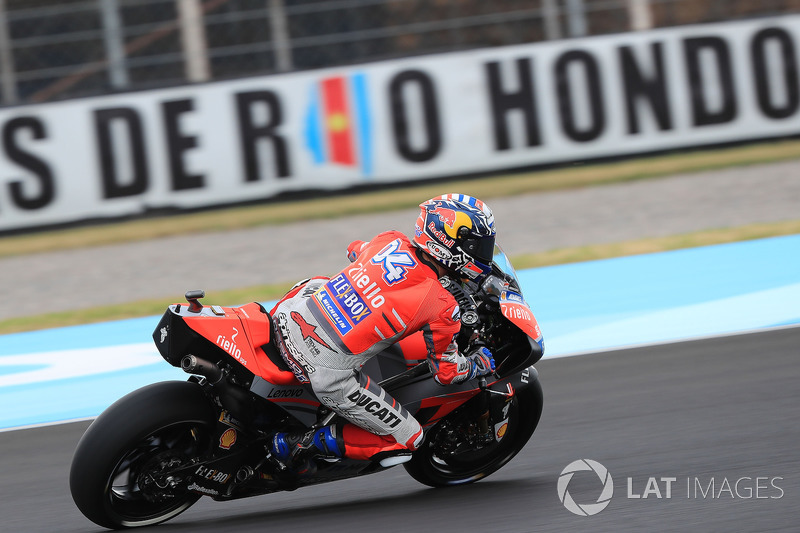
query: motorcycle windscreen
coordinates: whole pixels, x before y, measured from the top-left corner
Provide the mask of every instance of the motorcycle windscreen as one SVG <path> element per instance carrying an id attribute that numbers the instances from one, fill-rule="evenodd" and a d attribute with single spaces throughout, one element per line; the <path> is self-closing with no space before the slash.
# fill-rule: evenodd
<path id="1" fill-rule="evenodd" d="M 501 292 L 500 299 L 499 298 L 502 314 L 505 317 L 542 347 L 543 337 L 540 328 L 530 308 L 520 294 L 511 290 L 506 290 Z"/>

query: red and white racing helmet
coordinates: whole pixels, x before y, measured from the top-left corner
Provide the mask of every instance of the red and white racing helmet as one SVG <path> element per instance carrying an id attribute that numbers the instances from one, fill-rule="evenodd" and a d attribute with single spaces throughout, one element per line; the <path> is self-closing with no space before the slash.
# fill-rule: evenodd
<path id="1" fill-rule="evenodd" d="M 472 280 L 479 281 L 491 272 L 491 267 L 496 234 L 493 215 L 491 209 L 479 199 L 464 194 L 446 194 L 429 200 L 420 204 L 421 212 L 416 222 L 413 243 L 443 265 Z"/>

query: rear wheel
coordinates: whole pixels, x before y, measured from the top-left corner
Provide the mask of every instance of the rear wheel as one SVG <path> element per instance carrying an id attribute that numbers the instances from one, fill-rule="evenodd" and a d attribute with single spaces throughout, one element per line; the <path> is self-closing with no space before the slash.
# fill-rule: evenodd
<path id="1" fill-rule="evenodd" d="M 209 448 L 215 420 L 214 412 L 199 385 L 189 382 L 163 382 L 148 386 L 133 392 L 117 401 L 95 420 L 79 442 L 73 460 L 70 475 L 70 487 L 74 501 L 83 514 L 98 525 L 113 529 L 151 525 L 163 522 L 178 515 L 197 501 L 201 495 L 189 491 L 182 480 L 163 475 L 204 454 Z"/>
<path id="2" fill-rule="evenodd" d="M 419 482 L 434 487 L 440 487 L 475 482 L 495 472 L 511 460 L 527 443 L 537 426 L 541 415 L 543 398 L 541 388 L 538 379 L 533 378 L 528 386 L 517 390 L 508 410 L 508 424 L 501 438 L 480 446 L 466 444 L 466 432 L 471 422 L 460 417 L 455 412 L 437 425 L 426 437 L 426 441 L 421 448 L 414 452 L 412 459 L 404 465 L 409 474 Z"/>

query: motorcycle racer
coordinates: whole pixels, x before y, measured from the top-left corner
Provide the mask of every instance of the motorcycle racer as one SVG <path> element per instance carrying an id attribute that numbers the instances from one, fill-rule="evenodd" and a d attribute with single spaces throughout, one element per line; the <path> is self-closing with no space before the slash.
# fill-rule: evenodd
<path id="1" fill-rule="evenodd" d="M 454 298 L 438 281 L 442 277 L 466 278 L 479 283 L 490 273 L 496 233 L 492 211 L 484 202 L 463 194 L 446 194 L 421 203 L 412 240 L 399 231 L 385 231 L 368 242 L 355 241 L 348 246 L 348 257 L 352 264 L 331 278 L 317 277 L 299 283 L 271 310 L 279 351 L 300 382 L 310 384 L 321 403 L 347 421 L 305 433 L 277 433 L 272 440 L 271 452 L 279 458 L 300 465 L 303 459 L 315 455 L 379 461 L 384 467 L 406 461 L 423 442 L 423 429 L 417 420 L 376 383 L 360 373 L 361 366 L 370 358 L 391 345 L 416 333 L 423 338 L 428 363 L 436 381 L 443 385 L 454 384 L 492 373 L 494 362 L 491 352 L 483 346 L 461 355 L 455 340 L 460 330 L 460 310 Z"/>

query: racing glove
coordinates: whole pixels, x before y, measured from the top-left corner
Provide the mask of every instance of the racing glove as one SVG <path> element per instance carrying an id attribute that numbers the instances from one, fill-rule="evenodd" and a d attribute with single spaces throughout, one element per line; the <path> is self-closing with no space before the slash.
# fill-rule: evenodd
<path id="1" fill-rule="evenodd" d="M 472 379 L 478 377 L 490 374 L 495 370 L 495 362 L 491 352 L 486 346 L 480 346 L 465 356 L 471 363 L 470 375 L 468 379 Z"/>
<path id="2" fill-rule="evenodd" d="M 359 255 L 361 253 L 368 243 L 361 240 L 356 240 L 351 243 L 348 247 L 347 254 L 348 259 L 351 263 L 355 262 Z"/>

